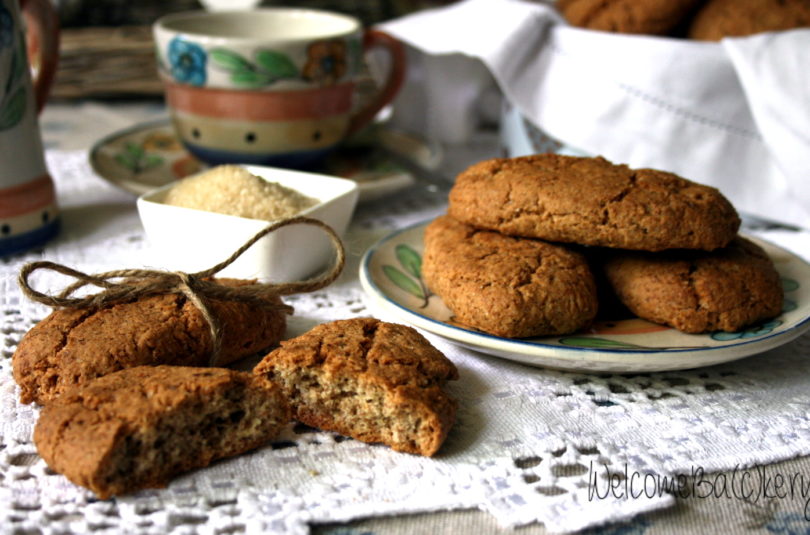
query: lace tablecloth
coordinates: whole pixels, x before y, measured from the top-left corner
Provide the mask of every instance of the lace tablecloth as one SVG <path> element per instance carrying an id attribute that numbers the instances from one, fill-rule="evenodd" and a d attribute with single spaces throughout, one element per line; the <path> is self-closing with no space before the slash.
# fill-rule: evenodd
<path id="1" fill-rule="evenodd" d="M 568 532 L 594 525 L 628 519 L 639 513 L 668 507 L 675 501 L 663 478 L 686 475 L 716 486 L 712 471 L 731 471 L 810 454 L 810 338 L 807 334 L 780 349 L 732 363 L 698 370 L 627 376 L 586 374 L 539 369 L 465 350 L 429 335 L 430 340 L 458 365 L 461 378 L 448 388 L 460 402 L 458 420 L 441 452 L 434 459 L 408 455 L 292 424 L 274 443 L 248 454 L 178 477 L 166 489 L 146 490 L 104 502 L 50 470 L 38 456 L 31 438 L 38 408 L 18 403 L 18 391 L 11 376 L 11 356 L 22 335 L 49 311 L 22 298 L 15 279 L 21 264 L 41 257 L 91 272 L 140 265 L 147 245 L 131 197 L 102 181 L 91 172 L 84 152 L 49 151 L 48 164 L 56 180 L 64 218 L 64 230 L 58 239 L 42 250 L 4 260 L 0 266 L 2 328 L 0 335 L 0 529 L 5 532 L 80 533 L 307 533 L 309 524 L 402 513 L 477 508 L 490 512 L 503 527 L 542 522 L 549 531 Z M 411 191 L 358 209 L 345 240 L 351 259 L 340 280 L 325 290 L 288 299 L 295 308 L 288 335 L 295 335 L 320 322 L 370 314 L 356 274 L 362 251 L 393 229 L 436 216 L 446 208 L 444 194 L 418 184 Z M 755 233 L 810 258 L 810 233 L 762 229 Z M 606 475 L 614 485 L 607 493 Z"/>

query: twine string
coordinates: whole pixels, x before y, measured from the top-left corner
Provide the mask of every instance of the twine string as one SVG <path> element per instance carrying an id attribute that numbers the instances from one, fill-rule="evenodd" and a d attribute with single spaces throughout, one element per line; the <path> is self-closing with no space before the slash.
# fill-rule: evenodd
<path id="1" fill-rule="evenodd" d="M 124 269 L 95 274 L 87 274 L 67 266 L 49 261 L 39 261 L 28 263 L 21 268 L 18 281 L 24 295 L 34 301 L 56 308 L 97 308 L 159 294 L 182 294 L 198 309 L 209 326 L 212 342 L 212 353 L 209 364 L 214 365 L 221 349 L 222 337 L 220 320 L 211 311 L 210 300 L 225 300 L 241 302 L 265 308 L 280 310 L 288 314 L 293 312 L 292 306 L 276 303 L 274 297 L 315 291 L 327 286 L 336 280 L 345 266 L 345 250 L 339 237 L 331 227 L 316 219 L 300 216 L 274 222 L 256 234 L 226 259 L 212 267 L 195 273 L 146 269 Z M 303 224 L 318 227 L 328 235 L 335 250 L 335 261 L 329 270 L 306 280 L 278 283 L 263 283 L 255 282 L 238 286 L 225 286 L 211 279 L 222 270 L 231 264 L 260 239 L 284 226 Z M 30 277 L 36 270 L 51 270 L 76 280 L 54 295 L 48 294 L 35 290 L 29 282 Z M 95 286 L 101 288 L 99 292 L 82 296 L 75 296 L 75 292 L 87 286 Z"/>

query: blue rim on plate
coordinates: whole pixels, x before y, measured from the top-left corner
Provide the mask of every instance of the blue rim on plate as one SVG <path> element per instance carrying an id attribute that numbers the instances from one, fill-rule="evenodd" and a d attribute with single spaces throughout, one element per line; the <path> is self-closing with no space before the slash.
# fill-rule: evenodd
<path id="1" fill-rule="evenodd" d="M 773 260 L 784 281 L 786 304 L 780 317 L 736 333 L 688 334 L 636 318 L 596 323 L 589 331 L 567 336 L 513 339 L 499 337 L 452 324 L 452 314 L 437 296 L 430 294 L 421 279 L 422 235 L 429 220 L 392 232 L 367 250 L 360 265 L 360 281 L 374 308 L 378 307 L 417 327 L 473 350 L 531 365 L 570 370 L 627 373 L 663 371 L 695 368 L 728 362 L 764 352 L 792 341 L 810 328 L 810 265 L 794 254 L 767 242 L 748 236 L 751 240 L 763 247 Z"/>

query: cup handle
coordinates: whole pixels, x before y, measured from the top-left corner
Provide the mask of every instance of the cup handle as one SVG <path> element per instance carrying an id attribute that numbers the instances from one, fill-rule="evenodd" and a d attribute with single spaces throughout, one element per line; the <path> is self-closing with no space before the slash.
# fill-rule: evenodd
<path id="1" fill-rule="evenodd" d="M 348 132 L 350 134 L 355 132 L 372 121 L 379 111 L 394 99 L 401 87 L 404 80 L 406 64 L 406 56 L 404 47 L 397 39 L 382 31 L 369 29 L 365 31 L 363 41 L 363 49 L 365 53 L 374 48 L 379 48 L 385 50 L 391 58 L 391 67 L 387 78 L 382 88 L 369 103 L 357 112 L 351 119 Z"/>
<path id="2" fill-rule="evenodd" d="M 56 73 L 59 56 L 59 20 L 55 10 L 49 0 L 21 0 L 21 9 L 27 25 L 26 43 L 30 65 L 37 67 L 32 69 L 34 92 L 38 113 L 42 110 L 48 97 Z"/>

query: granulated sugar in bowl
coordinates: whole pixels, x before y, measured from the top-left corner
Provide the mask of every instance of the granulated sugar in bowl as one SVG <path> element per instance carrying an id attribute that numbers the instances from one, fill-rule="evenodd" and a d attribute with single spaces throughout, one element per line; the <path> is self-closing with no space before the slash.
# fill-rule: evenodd
<path id="1" fill-rule="evenodd" d="M 139 214 L 150 246 L 145 263 L 147 267 L 183 271 L 191 273 L 207 269 L 230 257 L 233 252 L 273 221 L 299 215 L 318 219 L 333 228 L 337 234 L 342 236 L 348 225 L 358 199 L 358 186 L 354 181 L 313 173 L 259 166 L 222 166 L 146 193 L 137 200 Z M 221 271 L 218 276 L 289 282 L 307 277 L 325 268 L 334 255 L 330 239 L 322 230 L 310 225 L 290 225 L 264 236 L 230 265 Z"/>
<path id="2" fill-rule="evenodd" d="M 296 190 L 262 178 L 237 165 L 222 165 L 181 181 L 169 190 L 164 200 L 165 204 L 213 212 L 245 218 L 273 221 L 296 215 L 318 203 L 317 199 L 304 195 Z"/>

